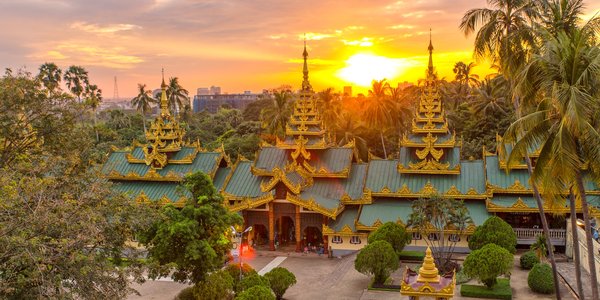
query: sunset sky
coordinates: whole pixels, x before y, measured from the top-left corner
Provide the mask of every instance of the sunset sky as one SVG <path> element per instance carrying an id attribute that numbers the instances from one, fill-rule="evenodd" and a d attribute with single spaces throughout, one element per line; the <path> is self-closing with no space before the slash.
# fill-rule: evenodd
<path id="1" fill-rule="evenodd" d="M 182 84 L 193 95 L 198 87 L 221 86 L 224 92 L 233 93 L 249 90 L 256 92 L 286 84 L 297 88 L 301 82 L 303 35 L 307 37 L 311 83 L 316 91 L 329 87 L 339 90 L 345 85 L 354 85 L 356 92 L 373 77 L 384 76 L 393 84 L 404 81 L 415 81 L 423 75 L 431 26 L 434 46 L 434 62 L 440 75 L 451 79 L 453 64 L 458 61 L 471 62 L 473 37 L 466 38 L 458 29 L 461 17 L 469 8 L 486 7 L 486 0 L 430 0 L 426 1 L 358 0 L 334 1 L 330 0 L 113 0 L 1 0 L 0 5 L 0 67 L 23 68 L 37 74 L 38 66 L 45 62 L 54 62 L 64 70 L 70 65 L 82 65 L 89 71 L 91 80 L 102 89 L 105 100 L 113 97 L 114 75 L 118 78 L 119 97 L 126 98 L 135 96 L 137 83 L 144 83 L 154 89 L 160 85 L 161 68 L 165 67 L 165 76 L 178 76 Z M 588 16 L 600 9 L 600 1 L 586 1 Z M 483 63 L 475 72 L 488 73 Z"/>

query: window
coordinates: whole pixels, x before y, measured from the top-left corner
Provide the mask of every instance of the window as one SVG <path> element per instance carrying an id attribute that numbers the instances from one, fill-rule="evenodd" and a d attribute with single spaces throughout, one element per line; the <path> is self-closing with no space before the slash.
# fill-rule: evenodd
<path id="1" fill-rule="evenodd" d="M 415 240 L 420 240 L 422 239 L 422 235 L 421 234 L 417 232 L 413 232 L 412 235 L 412 239 Z"/>
<path id="2" fill-rule="evenodd" d="M 427 238 L 429 238 L 427 239 L 431 241 L 435 241 L 439 240 L 439 236 L 438 233 L 430 233 Z"/>
<path id="3" fill-rule="evenodd" d="M 455 234 L 450 234 L 448 238 L 449 241 L 452 242 L 459 242 L 461 239 L 459 235 Z"/>
<path id="4" fill-rule="evenodd" d="M 344 242 L 343 241 L 341 237 L 342 236 L 333 236 L 332 241 L 332 243 L 336 244 L 340 244 Z"/>
<path id="5" fill-rule="evenodd" d="M 351 244 L 361 244 L 361 240 L 359 236 L 352 236 L 351 240 L 350 241 Z"/>

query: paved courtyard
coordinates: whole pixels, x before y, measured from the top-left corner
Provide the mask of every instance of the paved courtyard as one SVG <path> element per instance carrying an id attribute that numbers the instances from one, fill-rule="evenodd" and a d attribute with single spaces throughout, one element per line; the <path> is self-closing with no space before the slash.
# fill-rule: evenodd
<path id="1" fill-rule="evenodd" d="M 269 265 L 264 271 L 276 265 L 287 268 L 297 276 L 297 284 L 288 289 L 284 298 L 290 300 L 315 299 L 365 300 L 408 299 L 395 292 L 368 291 L 366 288 L 369 282 L 369 278 L 354 269 L 354 255 L 343 258 L 329 258 L 312 254 L 305 255 L 296 253 L 275 252 L 261 251 L 254 257 L 243 261 L 252 265 L 255 270 L 259 271 Z M 131 296 L 127 299 L 172 299 L 181 290 L 188 285 L 167 281 L 149 281 L 144 284 L 131 286 L 140 292 L 141 296 Z M 519 268 L 519 257 L 515 255 L 515 264 L 511 277 L 511 285 L 513 289 L 513 299 L 517 300 L 534 299 L 555 299 L 552 295 L 533 294 L 527 286 L 527 271 Z M 563 299 L 575 299 L 564 283 L 561 283 Z M 402 264 L 398 271 L 393 274 L 394 282 L 398 282 L 406 264 Z M 479 299 L 460 297 L 460 287 L 458 286 L 455 292 L 455 299 Z M 473 281 L 469 283 L 477 283 Z"/>

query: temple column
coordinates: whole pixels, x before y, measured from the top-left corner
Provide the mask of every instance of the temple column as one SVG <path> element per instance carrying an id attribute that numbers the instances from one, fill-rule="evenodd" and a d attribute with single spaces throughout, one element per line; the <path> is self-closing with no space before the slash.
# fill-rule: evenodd
<path id="1" fill-rule="evenodd" d="M 296 248 L 296 252 L 300 252 L 302 251 L 302 247 L 301 226 L 301 219 L 300 206 L 296 205 L 295 210 L 295 230 Z"/>
<path id="2" fill-rule="evenodd" d="M 329 254 L 328 240 L 328 236 L 326 235 L 322 235 L 324 247 L 324 254 Z M 328 221 L 328 217 L 327 216 L 323 216 L 323 225 L 327 225 Z M 322 227 L 323 229 L 323 226 Z"/>
<path id="3" fill-rule="evenodd" d="M 273 202 L 270 202 L 268 206 L 269 211 L 268 209 L 269 235 L 269 250 L 274 252 L 275 248 L 274 239 L 275 234 L 274 221 L 274 207 Z"/>

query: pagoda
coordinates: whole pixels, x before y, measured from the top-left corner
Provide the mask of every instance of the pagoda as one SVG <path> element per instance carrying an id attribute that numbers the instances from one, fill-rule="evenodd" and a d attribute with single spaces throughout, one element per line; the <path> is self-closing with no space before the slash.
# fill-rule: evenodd
<path id="1" fill-rule="evenodd" d="M 190 194 L 182 189 L 177 189 L 184 176 L 199 171 L 206 173 L 213 179 L 215 186 L 221 186 L 229 170 L 229 159 L 225 155 L 222 148 L 212 151 L 207 151 L 201 147 L 199 142 L 189 143 L 184 141 L 185 130 L 169 110 L 166 94 L 167 86 L 164 81 L 164 72 L 163 74 L 160 102 L 160 113 L 153 121 L 149 129 L 145 134 L 146 142 L 142 143 L 134 141 L 132 145 L 123 149 L 113 148 L 101 170 L 105 177 L 115 183 L 114 188 L 127 194 L 138 202 L 154 205 L 161 205 L 172 204 L 178 207 L 183 207 Z"/>
<path id="2" fill-rule="evenodd" d="M 450 274 L 441 277 L 435 264 L 431 249 L 427 247 L 425 256 L 422 267 L 420 269 L 418 274 L 407 267 L 401 283 L 400 294 L 411 297 L 410 299 L 418 300 L 422 297 L 432 297 L 436 299 L 451 299 L 454 295 L 454 290 L 456 285 L 455 270 Z"/>

